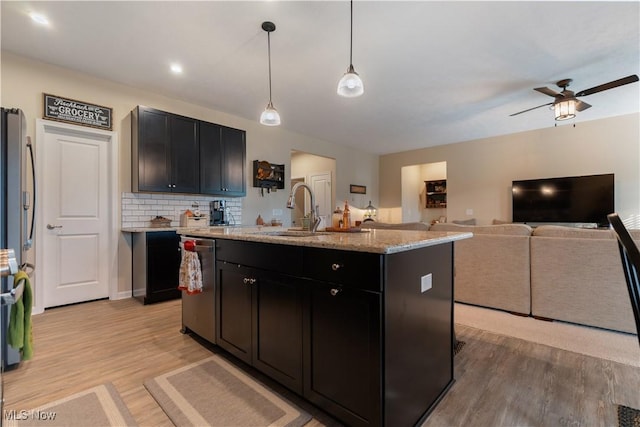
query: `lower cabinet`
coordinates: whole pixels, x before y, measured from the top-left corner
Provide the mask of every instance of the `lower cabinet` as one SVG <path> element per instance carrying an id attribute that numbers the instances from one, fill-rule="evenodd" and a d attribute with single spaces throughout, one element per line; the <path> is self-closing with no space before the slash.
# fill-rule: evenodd
<path id="1" fill-rule="evenodd" d="M 319 407 L 336 416 L 350 426 L 369 425 L 378 425 L 381 415 L 381 294 L 322 282 L 313 282 L 308 288 L 308 295 L 305 307 L 305 344 L 305 361 L 304 396 Z"/>
<path id="2" fill-rule="evenodd" d="M 387 255 L 295 246 L 216 239 L 217 299 L 217 343 L 224 349 L 305 398 L 349 426 L 404 426 L 419 424 L 444 394 L 453 381 L 453 329 L 452 244 L 440 245 Z"/>
<path id="3" fill-rule="evenodd" d="M 180 236 L 174 231 L 160 231 L 156 232 L 147 232 L 133 233 L 132 240 L 133 263 L 132 270 L 133 296 L 142 300 L 146 304 L 180 298 L 182 293 L 178 288 L 181 255 L 179 249 Z"/>
<path id="4" fill-rule="evenodd" d="M 289 388 L 297 392 L 302 393 L 302 305 L 301 288 L 295 278 L 268 271 L 225 262 L 220 262 L 218 268 L 218 293 L 219 315 L 217 344 L 240 359 L 250 364 Z"/>

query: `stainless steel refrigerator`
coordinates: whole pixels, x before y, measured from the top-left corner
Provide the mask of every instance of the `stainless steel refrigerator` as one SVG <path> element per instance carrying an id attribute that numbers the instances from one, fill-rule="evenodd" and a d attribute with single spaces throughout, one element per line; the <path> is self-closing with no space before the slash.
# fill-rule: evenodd
<path id="1" fill-rule="evenodd" d="M 0 151 L 0 249 L 13 249 L 18 266 L 29 273 L 33 270 L 33 266 L 27 262 L 27 252 L 33 247 L 33 241 L 35 210 L 35 174 L 33 150 L 30 139 L 26 134 L 26 121 L 24 113 L 18 109 L 8 109 L 2 108 L 0 123 L 1 140 Z M 6 338 L 10 308 L 10 304 L 2 304 L 0 310 L 0 350 L 2 362 L 1 366 L 2 370 L 12 369 L 18 366 L 20 362 L 20 353 L 8 345 Z M 10 292 L 14 285 L 12 276 L 1 278 L 1 289 L 2 293 Z"/>

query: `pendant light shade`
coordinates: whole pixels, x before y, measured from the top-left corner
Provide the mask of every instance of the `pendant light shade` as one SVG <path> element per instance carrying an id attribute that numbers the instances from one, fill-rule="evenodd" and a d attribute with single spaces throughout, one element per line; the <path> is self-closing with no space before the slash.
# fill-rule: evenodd
<path id="1" fill-rule="evenodd" d="M 347 97 L 356 97 L 362 95 L 364 92 L 364 86 L 362 81 L 360 77 L 357 72 L 355 72 L 353 65 L 350 65 L 343 77 L 339 80 L 337 92 L 340 96 Z"/>
<path id="2" fill-rule="evenodd" d="M 349 62 L 350 64 L 347 71 L 338 83 L 337 91 L 338 95 L 345 97 L 356 97 L 362 95 L 364 92 L 364 85 L 358 73 L 356 72 L 352 63 L 353 26 L 353 1 L 350 1 L 350 7 L 351 11 L 350 16 L 350 58 Z"/>
<path id="3" fill-rule="evenodd" d="M 281 124 L 280 116 L 277 110 L 273 106 L 272 102 L 270 101 L 265 109 L 262 113 L 260 119 L 260 123 L 264 125 L 271 126 L 277 126 Z"/>
<path id="4" fill-rule="evenodd" d="M 270 44 L 270 33 L 275 31 L 276 27 L 274 23 L 268 21 L 264 21 L 261 26 L 264 31 L 267 32 L 268 40 L 269 85 L 269 101 L 265 109 L 262 113 L 260 119 L 260 123 L 267 126 L 277 126 L 281 124 L 280 116 L 278 112 L 273 105 L 272 101 L 271 76 L 271 67 Z"/>

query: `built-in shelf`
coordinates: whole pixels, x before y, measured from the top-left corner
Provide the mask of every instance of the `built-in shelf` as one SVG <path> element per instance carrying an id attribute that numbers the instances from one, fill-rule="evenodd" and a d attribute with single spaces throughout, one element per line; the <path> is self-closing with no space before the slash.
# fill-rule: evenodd
<path id="1" fill-rule="evenodd" d="M 425 181 L 426 189 L 426 208 L 447 208 L 447 185 L 446 180 L 433 180 L 431 181 Z"/>

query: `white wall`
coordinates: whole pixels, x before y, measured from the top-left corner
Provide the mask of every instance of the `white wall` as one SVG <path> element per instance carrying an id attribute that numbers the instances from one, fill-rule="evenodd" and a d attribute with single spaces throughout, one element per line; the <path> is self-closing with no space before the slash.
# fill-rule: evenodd
<path id="1" fill-rule="evenodd" d="M 388 212 L 394 212 L 402 208 L 401 189 L 402 167 L 410 165 L 438 162 L 446 162 L 447 191 L 447 221 L 476 217 L 479 224 L 490 224 L 493 218 L 511 220 L 511 180 L 610 173 L 615 173 L 615 209 L 624 218 L 640 218 L 640 113 L 605 119 L 582 122 L 578 119 L 575 128 L 569 125 L 554 127 L 552 122 L 544 129 L 380 156 L 380 205 Z M 473 215 L 466 215 L 467 209 L 473 209 Z"/>
<path id="2" fill-rule="evenodd" d="M 350 183 L 364 184 L 373 195 L 378 193 L 378 156 L 335 144 L 287 131 L 284 127 L 268 127 L 260 125 L 257 118 L 250 120 L 149 92 L 29 59 L 6 51 L 1 52 L 1 82 L 2 106 L 23 109 L 28 120 L 27 131 L 29 135 L 35 136 L 35 119 L 43 116 L 43 93 L 51 94 L 113 108 L 113 130 L 118 133 L 120 174 L 119 187 L 121 192 L 129 192 L 131 187 L 130 111 L 137 105 L 144 105 L 178 114 L 245 130 L 247 134 L 247 196 L 242 199 L 243 223 L 253 224 L 259 212 L 270 213 L 265 217 L 269 219 L 274 208 L 289 212 L 285 208 L 288 194 L 290 175 L 290 154 L 293 149 L 336 159 L 335 182 L 336 195 L 348 195 Z M 252 188 L 252 161 L 257 159 L 286 165 L 285 189 L 261 198 L 258 188 Z M 123 292 L 130 288 L 130 264 L 131 260 L 130 241 L 124 234 L 120 237 L 119 254 L 120 277 L 118 289 Z"/>

